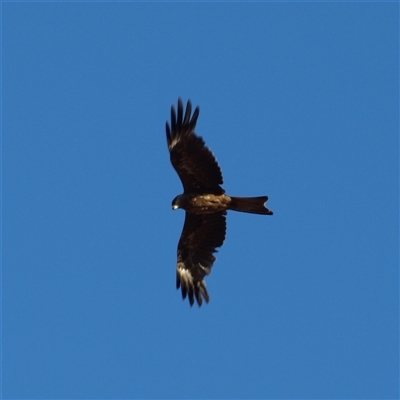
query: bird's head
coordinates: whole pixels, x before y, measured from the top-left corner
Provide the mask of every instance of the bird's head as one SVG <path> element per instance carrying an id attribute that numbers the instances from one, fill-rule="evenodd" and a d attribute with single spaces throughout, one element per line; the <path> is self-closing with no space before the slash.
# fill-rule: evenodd
<path id="1" fill-rule="evenodd" d="M 175 197 L 172 202 L 172 209 L 175 210 L 179 208 L 182 208 L 183 199 L 183 195 L 179 195 Z"/>

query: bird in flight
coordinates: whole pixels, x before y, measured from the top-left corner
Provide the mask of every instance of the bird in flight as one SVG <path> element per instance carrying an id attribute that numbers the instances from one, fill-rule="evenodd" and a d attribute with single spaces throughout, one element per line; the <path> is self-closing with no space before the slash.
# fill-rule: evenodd
<path id="1" fill-rule="evenodd" d="M 181 288 L 183 299 L 189 297 L 190 307 L 194 304 L 195 299 L 200 307 L 204 299 L 208 303 L 210 299 L 204 278 L 211 273 L 211 269 L 216 259 L 213 253 L 217 252 L 216 248 L 222 246 L 226 235 L 226 218 L 227 210 L 231 210 L 257 214 L 272 215 L 272 211 L 265 207 L 268 197 L 235 197 L 226 195 L 224 189 L 220 186 L 223 182 L 222 172 L 213 154 L 205 144 L 204 140 L 195 134 L 196 123 L 199 115 L 198 106 L 191 117 L 192 106 L 189 99 L 184 116 L 183 102 L 179 97 L 177 115 L 174 106 L 171 107 L 171 126 L 166 122 L 166 133 L 171 162 L 183 184 L 184 193 L 176 196 L 172 202 L 172 209 L 183 208 L 186 212 L 184 226 L 178 245 L 177 254 L 177 268 L 176 283 L 177 289 Z"/>

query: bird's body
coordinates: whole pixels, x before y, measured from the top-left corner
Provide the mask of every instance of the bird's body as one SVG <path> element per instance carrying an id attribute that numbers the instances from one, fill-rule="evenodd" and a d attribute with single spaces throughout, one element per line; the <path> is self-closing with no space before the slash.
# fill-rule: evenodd
<path id="1" fill-rule="evenodd" d="M 189 296 L 190 305 L 194 305 L 194 298 L 201 307 L 203 297 L 208 303 L 209 299 L 204 277 L 210 274 L 215 259 L 214 255 L 216 248 L 222 246 L 226 233 L 226 214 L 228 210 L 267 215 L 274 213 L 264 206 L 268 198 L 267 196 L 255 197 L 234 197 L 226 195 L 224 189 L 220 186 L 223 182 L 221 170 L 213 154 L 206 146 L 202 138 L 197 136 L 194 131 L 199 113 L 198 106 L 191 117 L 191 103 L 188 101 L 184 118 L 182 99 L 178 99 L 178 116 L 173 105 L 171 109 L 171 128 L 167 122 L 166 127 L 167 139 L 171 162 L 181 179 L 184 189 L 184 193 L 175 197 L 172 203 L 173 209 L 181 208 L 186 211 L 185 223 L 178 246 L 177 279 L 177 288 L 181 287 L 183 299 Z"/>
<path id="2" fill-rule="evenodd" d="M 272 212 L 264 206 L 265 202 L 268 200 L 268 196 L 254 197 L 235 197 L 222 194 L 217 195 L 213 194 L 184 194 L 186 193 L 176 196 L 173 202 L 173 209 L 181 208 L 188 212 L 199 214 L 213 213 L 226 210 L 231 210 L 250 213 L 272 215 Z"/>
<path id="3" fill-rule="evenodd" d="M 230 197 L 224 194 L 217 195 L 213 194 L 181 194 L 174 199 L 173 206 L 174 209 L 181 208 L 188 212 L 199 214 L 213 213 L 226 210 L 229 206 L 230 201 L 231 201 Z"/>

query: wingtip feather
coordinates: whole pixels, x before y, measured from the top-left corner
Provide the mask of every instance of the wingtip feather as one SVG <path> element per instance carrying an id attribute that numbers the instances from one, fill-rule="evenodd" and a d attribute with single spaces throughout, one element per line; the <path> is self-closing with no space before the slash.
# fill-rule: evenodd
<path id="1" fill-rule="evenodd" d="M 183 103 L 181 99 L 182 98 L 178 98 L 178 108 L 177 121 L 177 125 L 180 126 L 182 125 L 183 115 Z"/>
<path id="2" fill-rule="evenodd" d="M 169 146 L 171 142 L 171 132 L 170 127 L 168 121 L 166 123 L 166 130 L 167 142 Z"/>
<path id="3" fill-rule="evenodd" d="M 190 123 L 190 119 L 192 107 L 191 102 L 192 101 L 188 100 L 186 108 L 185 115 L 184 119 L 183 124 L 186 125 Z"/>
<path id="4" fill-rule="evenodd" d="M 172 133 L 175 129 L 176 125 L 176 113 L 174 105 L 172 105 L 171 108 L 171 127 Z"/>
<path id="5" fill-rule="evenodd" d="M 199 111 L 200 111 L 198 106 L 197 106 L 193 114 L 190 122 L 190 126 L 191 130 L 194 130 L 197 123 L 197 120 L 199 115 Z"/>

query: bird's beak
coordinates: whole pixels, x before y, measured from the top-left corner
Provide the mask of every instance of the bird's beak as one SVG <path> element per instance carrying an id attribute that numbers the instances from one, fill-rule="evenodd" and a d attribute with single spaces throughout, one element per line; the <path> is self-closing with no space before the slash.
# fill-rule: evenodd
<path id="1" fill-rule="evenodd" d="M 173 211 L 174 210 L 178 209 L 178 206 L 176 204 L 172 206 Z"/>

